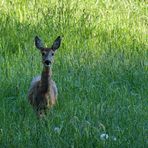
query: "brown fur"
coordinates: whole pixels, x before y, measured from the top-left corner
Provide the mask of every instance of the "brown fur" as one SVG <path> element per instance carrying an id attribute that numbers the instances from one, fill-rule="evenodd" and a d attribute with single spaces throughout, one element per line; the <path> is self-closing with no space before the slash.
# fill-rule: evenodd
<path id="1" fill-rule="evenodd" d="M 57 96 L 57 90 L 55 82 L 51 79 L 51 69 L 49 68 L 44 69 L 42 73 L 41 78 L 39 76 L 38 79 L 32 82 L 28 94 L 29 101 L 31 105 L 32 105 L 36 112 L 38 116 L 43 116 L 48 108 L 53 106 L 56 102 Z"/>
<path id="2" fill-rule="evenodd" d="M 44 48 L 42 42 L 40 38 L 36 36 L 35 39 L 35 44 L 36 46 L 40 51 L 42 55 L 43 69 L 41 76 L 36 77 L 32 80 L 30 88 L 29 87 L 28 98 L 30 103 L 33 107 L 38 117 L 41 117 L 45 115 L 48 108 L 52 107 L 56 102 L 57 98 L 57 88 L 55 83 L 51 78 L 52 73 L 51 70 L 51 66 L 53 59 L 55 51 L 60 47 L 61 40 L 60 36 L 55 40 L 51 48 Z"/>

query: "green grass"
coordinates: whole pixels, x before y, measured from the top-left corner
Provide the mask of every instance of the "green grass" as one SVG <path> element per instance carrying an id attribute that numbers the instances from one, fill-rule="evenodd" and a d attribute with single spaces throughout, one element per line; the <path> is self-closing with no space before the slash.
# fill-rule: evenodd
<path id="1" fill-rule="evenodd" d="M 123 1 L 119 0 L 91 0 L 76 1 L 64 0 L 37 0 L 21 0 L 7 1 L 2 0 L 0 3 L 0 97 L 0 147 L 17 147 L 21 148 L 30 147 L 54 147 L 58 148 L 63 147 L 82 147 L 86 148 L 97 147 L 113 147 L 131 147 L 136 148 L 147 147 L 148 143 L 147 131 L 148 131 L 147 113 L 148 109 L 148 63 L 147 30 L 148 26 L 147 11 L 147 3 L 143 0 L 127 0 Z M 55 38 L 59 35 L 63 36 L 62 44 L 55 56 L 55 61 L 53 65 L 53 78 L 56 82 L 59 91 L 58 102 L 54 108 L 50 110 L 46 119 L 38 121 L 32 109 L 27 100 L 27 92 L 32 78 L 41 73 L 42 68 L 41 57 L 38 50 L 34 47 L 34 37 L 37 35 L 42 38 L 47 46 L 50 46 Z M 101 133 L 107 133 L 110 137 L 104 141 L 100 139 Z M 117 137 L 115 142 L 112 137 Z"/>

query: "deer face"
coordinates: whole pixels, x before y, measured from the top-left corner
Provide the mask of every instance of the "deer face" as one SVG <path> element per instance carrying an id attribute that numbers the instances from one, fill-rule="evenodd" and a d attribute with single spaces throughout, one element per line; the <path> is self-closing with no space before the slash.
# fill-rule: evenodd
<path id="1" fill-rule="evenodd" d="M 49 48 L 44 48 L 44 47 L 41 40 L 37 35 L 35 38 L 35 44 L 37 48 L 41 51 L 42 57 L 42 61 L 44 66 L 46 67 L 50 67 L 51 63 L 52 65 L 54 55 L 56 51 L 60 46 L 61 40 L 60 36 L 59 35 L 55 41 L 54 41 L 53 45 Z"/>
<path id="2" fill-rule="evenodd" d="M 55 51 L 54 51 L 50 48 L 43 48 L 41 51 L 42 57 L 42 61 L 45 67 L 46 65 L 46 67 L 50 66 L 53 61 L 53 59 Z"/>

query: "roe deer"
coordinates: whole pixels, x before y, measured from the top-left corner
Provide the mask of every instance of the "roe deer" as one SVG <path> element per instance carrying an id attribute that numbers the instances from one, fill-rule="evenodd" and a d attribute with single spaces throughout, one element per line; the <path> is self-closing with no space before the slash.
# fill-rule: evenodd
<path id="1" fill-rule="evenodd" d="M 56 51 L 60 46 L 61 42 L 61 39 L 59 35 L 51 47 L 52 48 L 45 48 L 42 43 L 41 39 L 37 36 L 35 38 L 35 45 L 40 51 L 42 55 L 42 58 L 43 68 L 41 76 L 38 76 L 33 79 L 28 93 L 28 98 L 30 103 L 33 107 L 36 112 L 37 116 L 37 117 L 41 117 L 45 115 L 48 108 L 52 106 L 56 103 L 57 95 L 57 88 L 55 83 L 51 78 L 51 73 L 52 75 L 51 68 L 51 63 L 52 65 L 54 55 Z"/>

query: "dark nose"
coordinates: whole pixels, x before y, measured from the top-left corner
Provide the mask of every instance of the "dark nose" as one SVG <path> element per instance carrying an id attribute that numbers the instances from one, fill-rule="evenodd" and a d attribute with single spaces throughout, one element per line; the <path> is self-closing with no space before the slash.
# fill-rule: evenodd
<path id="1" fill-rule="evenodd" d="M 51 61 L 47 60 L 45 62 L 46 66 L 47 65 L 51 64 Z"/>

